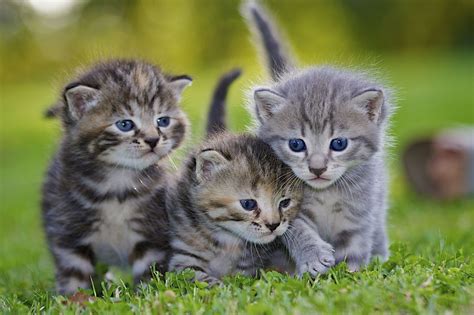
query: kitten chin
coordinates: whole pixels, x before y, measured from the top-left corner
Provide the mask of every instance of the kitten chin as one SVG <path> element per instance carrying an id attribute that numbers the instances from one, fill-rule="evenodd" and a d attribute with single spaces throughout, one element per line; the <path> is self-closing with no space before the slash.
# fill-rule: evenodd
<path id="1" fill-rule="evenodd" d="M 350 269 L 357 270 L 367 264 L 371 258 L 376 256 L 387 257 L 386 212 L 387 178 L 384 160 L 384 150 L 389 140 L 386 131 L 393 108 L 390 90 L 365 73 L 331 67 L 306 67 L 299 70 L 291 66 L 294 62 L 285 52 L 283 43 L 267 12 L 254 2 L 249 2 L 244 11 L 251 28 L 259 36 L 267 61 L 276 60 L 268 63 L 274 81 L 269 85 L 254 88 L 249 106 L 255 123 L 257 135 L 272 147 L 283 162 L 292 168 L 295 174 L 306 183 L 302 211 L 290 229 L 291 233 L 303 241 L 296 245 L 287 243 L 290 253 L 295 260 L 299 272 L 309 272 L 314 275 L 325 271 L 336 262 L 346 261 Z"/>
<path id="2" fill-rule="evenodd" d="M 170 180 L 164 158 L 181 144 L 185 137 L 188 123 L 186 116 L 179 107 L 179 99 L 184 89 L 192 80 L 187 76 L 172 76 L 164 73 L 157 67 L 142 61 L 130 60 L 114 60 L 96 65 L 73 80 L 64 89 L 60 100 L 50 112 L 61 119 L 64 129 L 62 142 L 50 165 L 43 186 L 42 207 L 44 228 L 56 268 L 56 287 L 60 294 L 71 294 L 79 288 L 90 288 L 90 279 L 94 274 L 96 261 L 102 261 L 110 265 L 131 266 L 135 283 L 148 279 L 150 275 L 150 266 L 154 265 L 159 273 L 167 270 L 169 251 L 168 220 L 165 208 L 165 193 Z"/>

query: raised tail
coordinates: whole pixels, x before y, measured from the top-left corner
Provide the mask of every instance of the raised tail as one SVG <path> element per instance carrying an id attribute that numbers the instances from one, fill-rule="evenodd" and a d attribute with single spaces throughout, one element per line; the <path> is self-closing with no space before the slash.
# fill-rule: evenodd
<path id="1" fill-rule="evenodd" d="M 248 0 L 243 3 L 241 11 L 247 22 L 252 32 L 258 39 L 262 46 L 264 53 L 272 78 L 276 81 L 284 74 L 294 68 L 294 63 L 287 50 L 285 42 L 282 39 L 273 22 L 271 17 L 264 8 L 252 0 Z"/>
<path id="2" fill-rule="evenodd" d="M 210 107 L 208 115 L 207 126 L 207 137 L 211 136 L 215 134 L 226 130 L 226 98 L 229 86 L 241 75 L 241 69 L 234 69 L 229 72 L 225 74 L 220 78 L 216 87 L 215 88 Z"/>

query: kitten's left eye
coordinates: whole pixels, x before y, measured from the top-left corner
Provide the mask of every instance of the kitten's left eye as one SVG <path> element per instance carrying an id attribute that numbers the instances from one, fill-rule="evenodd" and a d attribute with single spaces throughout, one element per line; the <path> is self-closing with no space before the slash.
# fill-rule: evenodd
<path id="1" fill-rule="evenodd" d="M 297 152 L 301 152 L 305 150 L 306 150 L 306 145 L 303 139 L 290 139 L 288 143 L 289 146 L 292 151 Z"/>
<path id="2" fill-rule="evenodd" d="M 288 198 L 286 199 L 285 199 L 281 201 L 280 200 L 279 207 L 282 209 L 287 208 L 289 205 L 291 201 L 291 200 L 292 199 Z"/>
<path id="3" fill-rule="evenodd" d="M 165 127 L 169 126 L 170 122 L 170 117 L 166 116 L 164 116 L 157 119 L 157 125 L 160 127 Z"/>
<path id="4" fill-rule="evenodd" d="M 240 203 L 243 208 L 248 211 L 252 211 L 256 209 L 257 207 L 257 201 L 253 199 L 244 199 L 240 200 Z"/>
<path id="5" fill-rule="evenodd" d="M 123 132 L 127 132 L 132 130 L 135 126 L 135 125 L 132 120 L 131 120 L 125 119 L 127 120 L 120 120 L 115 123 L 116 127 Z"/>
<path id="6" fill-rule="evenodd" d="M 347 138 L 336 138 L 332 140 L 330 144 L 330 149 L 334 151 L 342 151 L 346 149 L 348 144 L 348 142 Z"/>

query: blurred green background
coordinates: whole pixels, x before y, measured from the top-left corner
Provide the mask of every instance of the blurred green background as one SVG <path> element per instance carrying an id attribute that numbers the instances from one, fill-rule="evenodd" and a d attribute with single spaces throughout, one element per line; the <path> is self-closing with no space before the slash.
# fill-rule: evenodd
<path id="1" fill-rule="evenodd" d="M 72 77 L 76 68 L 87 66 L 101 59 L 120 57 L 143 58 L 160 65 L 167 71 L 177 74 L 190 74 L 194 79 L 193 86 L 185 92 L 183 106 L 193 123 L 193 138 L 181 152 L 185 151 L 199 138 L 213 85 L 220 74 L 236 66 L 242 67 L 244 75 L 233 88 L 229 97 L 232 130 L 245 130 L 250 120 L 243 106 L 245 90 L 266 76 L 238 10 L 239 1 L 197 0 L 132 1 L 29 0 L 17 1 L 1 0 L 0 5 L 0 170 L 1 174 L 0 193 L 0 294 L 8 292 L 20 295 L 32 294 L 30 289 L 51 289 L 53 285 L 52 263 L 45 246 L 40 221 L 39 194 L 43 173 L 60 136 L 59 122 L 42 118 L 43 111 L 55 101 L 61 89 Z M 392 191 L 389 225 L 392 240 L 407 243 L 414 252 L 439 243 L 473 252 L 474 204 L 472 200 L 441 203 L 417 198 L 405 183 L 400 164 L 400 152 L 410 139 L 433 133 L 440 128 L 474 123 L 473 1 L 425 0 L 375 1 L 337 0 L 317 1 L 265 1 L 283 29 L 302 65 L 330 63 L 367 68 L 377 71 L 397 92 L 399 109 L 394 118 L 392 131 L 396 141 L 391 153 Z"/>

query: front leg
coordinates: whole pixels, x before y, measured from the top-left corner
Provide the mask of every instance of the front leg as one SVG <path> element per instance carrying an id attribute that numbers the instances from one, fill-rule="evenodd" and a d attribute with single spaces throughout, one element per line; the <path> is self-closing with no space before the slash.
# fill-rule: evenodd
<path id="1" fill-rule="evenodd" d="M 154 266 L 157 271 L 163 274 L 167 271 L 167 266 L 168 250 L 159 247 L 151 242 L 144 241 L 136 244 L 129 258 L 130 262 L 132 265 L 132 271 L 135 285 L 141 282 L 145 282 L 149 281 L 152 277 L 152 267 Z"/>
<path id="2" fill-rule="evenodd" d="M 333 247 L 322 239 L 318 233 L 316 225 L 306 216 L 301 212 L 293 222 L 291 226 L 282 238 L 283 242 L 296 264 L 296 271 L 299 276 L 307 272 L 312 276 L 324 273 L 335 264 L 334 251 Z"/>
<path id="3" fill-rule="evenodd" d="M 71 295 L 77 291 L 77 289 L 87 289 L 91 288 L 91 283 L 94 272 L 94 255 L 91 246 L 79 246 L 72 248 L 66 248 L 53 245 L 52 250 L 56 266 L 56 288 L 58 293 L 64 295 Z"/>
<path id="4" fill-rule="evenodd" d="M 209 261 L 205 258 L 200 253 L 180 247 L 172 249 L 172 254 L 169 265 L 169 271 L 182 271 L 186 269 L 193 269 L 195 273 L 194 279 L 198 281 L 205 282 L 211 286 L 222 283 L 219 279 L 213 276 L 208 274 L 205 267 L 209 265 Z"/>
<path id="5" fill-rule="evenodd" d="M 336 262 L 338 263 L 342 261 L 346 262 L 349 270 L 353 272 L 358 271 L 369 262 L 371 254 L 372 242 L 370 229 L 367 227 L 359 227 L 361 228 L 343 230 L 337 234 L 334 241 Z"/>

